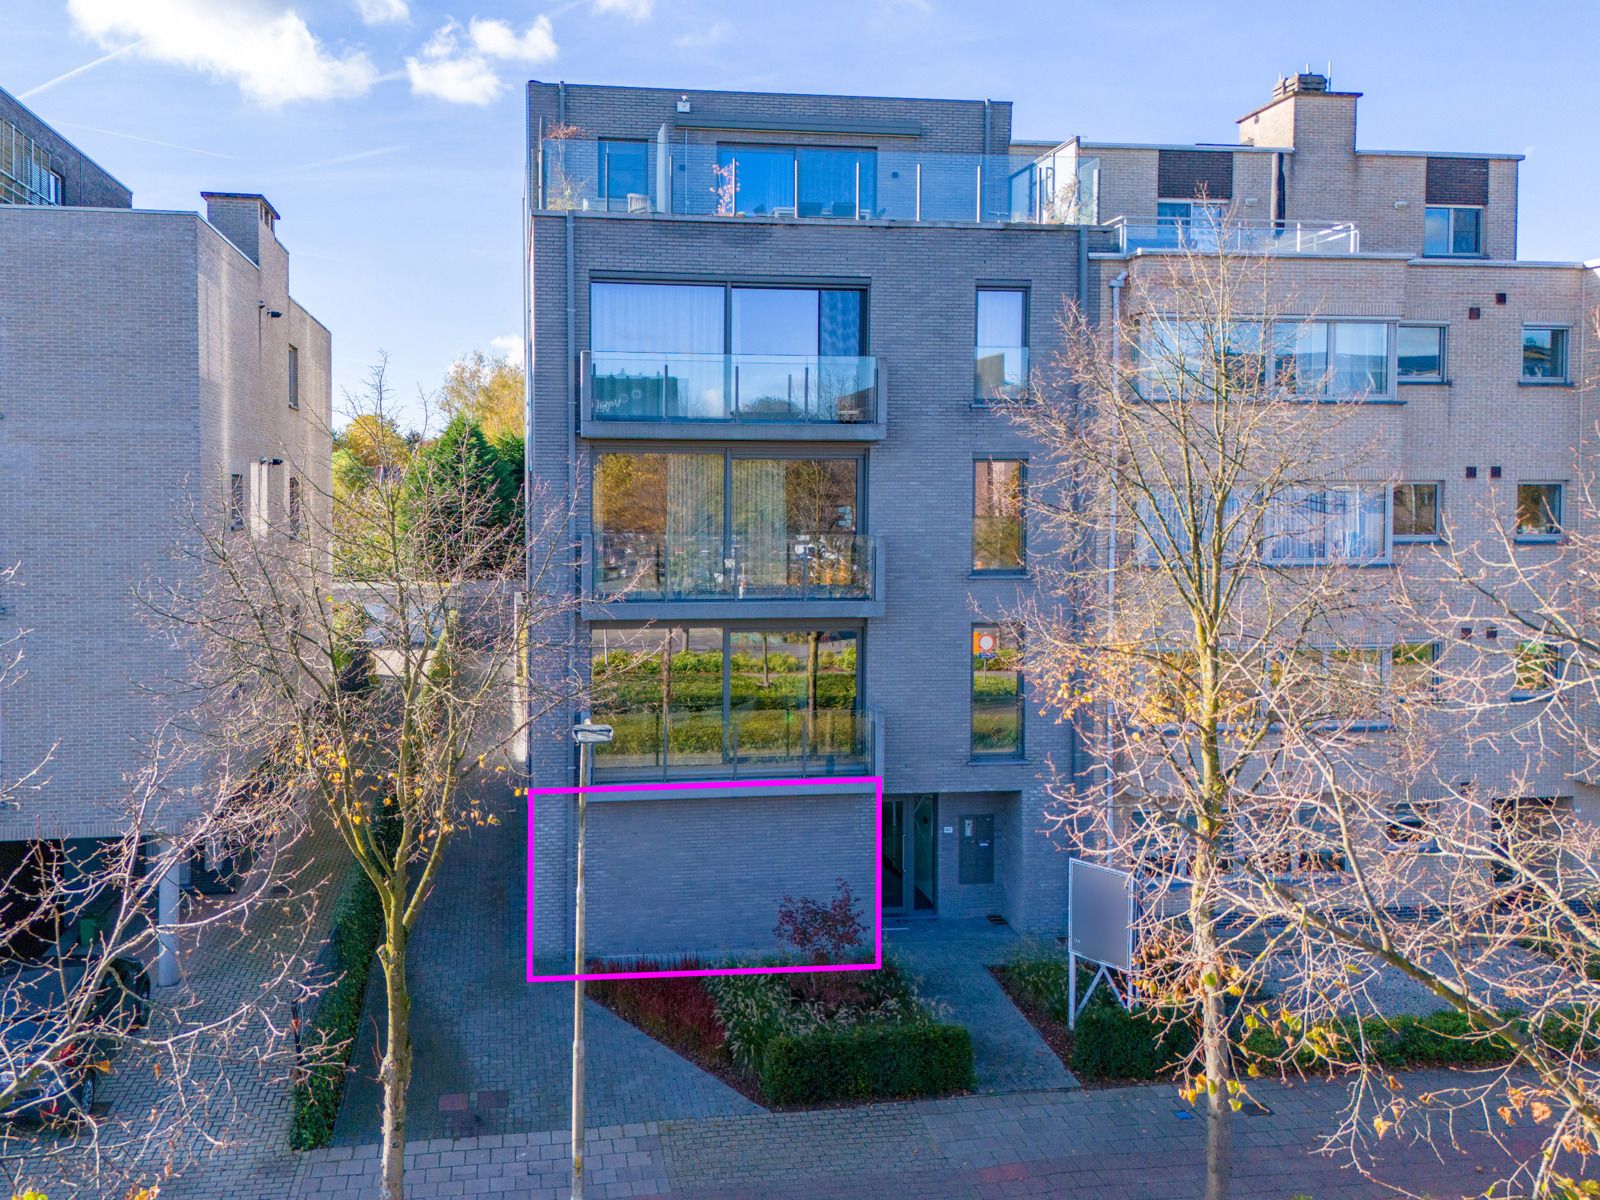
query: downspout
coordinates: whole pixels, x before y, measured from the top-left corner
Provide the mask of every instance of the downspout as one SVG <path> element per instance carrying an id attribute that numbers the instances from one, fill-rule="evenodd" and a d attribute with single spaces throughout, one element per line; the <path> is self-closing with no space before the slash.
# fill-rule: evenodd
<path id="1" fill-rule="evenodd" d="M 1121 434 L 1115 405 L 1119 401 L 1121 358 L 1121 336 L 1120 321 L 1122 289 L 1128 277 L 1125 269 L 1109 282 L 1112 297 L 1111 326 L 1112 343 L 1111 347 L 1113 402 L 1112 412 L 1113 418 L 1112 443 L 1114 448 Z M 1114 485 L 1110 496 L 1105 585 L 1105 627 L 1109 637 L 1114 623 L 1116 594 L 1118 495 Z M 1114 817 L 1113 811 L 1115 770 L 1110 738 L 1113 710 L 1109 695 L 1103 702 L 1103 728 L 1105 740 L 1105 812 L 1107 847 L 1109 848 Z"/>

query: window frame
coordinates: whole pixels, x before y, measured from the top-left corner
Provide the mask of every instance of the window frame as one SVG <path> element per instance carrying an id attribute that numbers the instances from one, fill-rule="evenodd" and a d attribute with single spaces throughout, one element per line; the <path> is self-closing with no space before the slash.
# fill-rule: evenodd
<path id="1" fill-rule="evenodd" d="M 1519 480 L 1516 486 L 1517 493 L 1514 497 L 1514 519 L 1515 523 L 1514 542 L 1518 544 L 1551 544 L 1559 542 L 1564 535 L 1565 503 L 1565 481 L 1547 480 Z M 1555 497 L 1552 515 L 1554 528 L 1548 532 L 1524 531 L 1520 521 L 1521 501 L 1521 492 L 1524 487 L 1553 488 Z"/>
<path id="2" fill-rule="evenodd" d="M 971 507 L 972 515 L 970 576 L 985 578 L 1025 577 L 1028 573 L 1028 542 L 1027 503 L 1029 460 L 1025 454 L 974 454 L 973 461 Z M 977 561 L 978 547 L 978 522 L 981 518 L 978 508 L 978 473 L 983 464 L 1008 463 L 1015 465 L 1017 472 L 1017 508 L 1015 519 L 1017 526 L 1018 566 L 979 568 Z"/>
<path id="3" fill-rule="evenodd" d="M 1512 664 L 1512 681 L 1510 697 L 1513 701 L 1545 700 L 1554 696 L 1561 682 L 1566 658 L 1559 643 L 1536 637 L 1518 639 L 1513 651 Z M 1541 647 L 1548 653 L 1548 666 L 1542 673 L 1548 682 L 1543 686 L 1532 687 L 1524 686 L 1519 678 L 1523 664 L 1525 652 L 1532 652 Z"/>
<path id="4" fill-rule="evenodd" d="M 1440 384 L 1448 382 L 1448 361 L 1449 325 L 1443 322 L 1404 321 L 1396 323 L 1394 339 L 1395 343 L 1395 385 Z M 1405 375 L 1400 368 L 1401 356 L 1399 343 L 1402 331 L 1408 329 L 1416 330 L 1429 329 L 1438 333 L 1438 370 L 1431 374 Z"/>
<path id="5" fill-rule="evenodd" d="M 1479 258 L 1486 257 L 1484 249 L 1487 205 L 1439 204 L 1424 203 L 1424 224 L 1422 256 L 1430 258 Z M 1457 214 L 1468 211 L 1477 215 L 1477 235 L 1475 248 L 1470 251 L 1458 251 L 1453 248 L 1455 243 Z M 1447 214 L 1447 243 L 1452 248 L 1441 251 L 1428 249 L 1426 221 L 1430 212 L 1443 212 Z"/>
<path id="6" fill-rule="evenodd" d="M 1520 368 L 1519 383 L 1525 386 L 1568 386 L 1571 382 L 1571 338 L 1572 326 L 1558 323 L 1544 323 L 1524 322 L 1521 327 L 1522 333 L 1519 345 Z M 1560 354 L 1560 373 L 1549 375 L 1529 375 L 1526 340 L 1528 332 L 1534 330 L 1551 333 L 1552 355 L 1559 336 Z"/>
<path id="7" fill-rule="evenodd" d="M 1026 760 L 1027 696 L 1026 674 L 1023 668 L 1020 639 L 1011 638 L 1018 643 L 1011 648 L 1017 656 L 1015 709 L 1017 734 L 1015 747 L 1001 750 L 981 750 L 976 746 L 977 689 L 976 685 L 979 676 L 978 657 L 973 648 L 976 636 L 982 630 L 991 630 L 999 634 L 1006 631 L 1006 627 L 994 622 L 976 621 L 971 623 L 968 633 L 967 655 L 969 666 L 969 762 L 977 764 L 995 762 L 1014 763 Z"/>
<path id="8" fill-rule="evenodd" d="M 1260 329 L 1260 362 L 1273 387 L 1283 386 L 1287 375 L 1285 364 L 1294 361 L 1296 342 L 1283 340 L 1302 328 L 1321 327 L 1324 332 L 1324 368 L 1316 389 L 1301 389 L 1298 378 L 1290 394 L 1309 403 L 1395 403 L 1397 399 L 1398 366 L 1397 357 L 1399 321 L 1356 316 L 1318 316 L 1301 318 L 1281 317 L 1271 320 L 1246 317 L 1234 318 L 1229 325 Z M 1352 325 L 1373 326 L 1384 330 L 1384 388 L 1361 393 L 1340 391 L 1335 388 L 1335 365 L 1338 355 L 1338 327 Z M 1135 354 L 1143 365 L 1151 400 L 1172 399 L 1157 373 L 1151 370 L 1151 351 L 1145 347 L 1155 345 L 1158 328 L 1168 329 L 1181 338 L 1186 327 L 1203 323 L 1183 320 L 1167 313 L 1155 313 L 1141 323 Z"/>
<path id="9" fill-rule="evenodd" d="M 973 406 L 983 408 L 1013 402 L 1025 395 L 1031 378 L 1030 350 L 1031 340 L 1031 286 L 1027 284 L 998 282 L 988 283 L 979 282 L 974 290 L 973 325 L 974 371 Z M 1015 293 L 1021 297 L 1021 311 L 1018 334 L 1019 342 L 1014 346 L 1002 346 L 1003 350 L 1020 350 L 1023 380 L 1016 396 L 995 395 L 987 396 L 979 394 L 976 369 L 977 351 L 985 345 L 978 340 L 982 322 L 980 310 L 984 293 Z"/>
<path id="10" fill-rule="evenodd" d="M 248 493 L 244 473 L 230 472 L 228 479 L 226 526 L 228 532 L 242 532 L 246 527 L 248 504 Z"/>
<path id="11" fill-rule="evenodd" d="M 1397 545 L 1438 543 L 1443 541 L 1443 500 L 1444 486 L 1441 480 L 1406 480 L 1391 485 L 1389 503 L 1389 539 L 1391 547 Z M 1434 488 L 1433 512 L 1434 516 L 1434 530 L 1430 533 L 1400 533 L 1396 526 L 1396 515 L 1400 508 L 1397 502 L 1397 494 L 1400 488 L 1416 489 L 1424 487 Z"/>
<path id="12" fill-rule="evenodd" d="M 1384 544 L 1377 556 L 1361 559 L 1346 559 L 1330 553 L 1328 527 L 1324 524 L 1321 554 L 1315 557 L 1276 557 L 1271 551 L 1271 538 L 1284 536 L 1264 526 L 1264 543 L 1261 548 L 1260 559 L 1262 566 L 1270 568 L 1341 566 L 1348 568 L 1388 567 L 1393 565 L 1393 499 L 1391 487 L 1376 483 L 1350 482 L 1330 482 L 1315 488 L 1306 487 L 1307 495 L 1320 494 L 1324 499 L 1334 493 L 1355 493 L 1359 502 L 1365 492 L 1381 493 L 1385 509 L 1382 523 Z M 1287 498 L 1285 492 L 1268 499 L 1268 504 Z"/>
<path id="13" fill-rule="evenodd" d="M 289 538 L 296 540 L 303 539 L 305 532 L 303 487 L 298 476 L 291 473 L 287 481 L 286 510 L 286 521 Z"/>
<path id="14" fill-rule="evenodd" d="M 287 393 L 288 407 L 292 410 L 300 410 L 300 371 L 299 350 L 297 346 L 291 343 L 287 347 L 287 358 L 288 386 Z"/>

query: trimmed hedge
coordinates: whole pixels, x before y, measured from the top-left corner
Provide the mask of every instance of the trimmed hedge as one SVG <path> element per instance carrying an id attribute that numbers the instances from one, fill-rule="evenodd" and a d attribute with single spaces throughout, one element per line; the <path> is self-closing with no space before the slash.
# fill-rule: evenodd
<path id="1" fill-rule="evenodd" d="M 776 1036 L 766 1047 L 760 1073 L 762 1092 L 772 1104 L 810 1104 L 841 1100 L 878 1099 L 940 1095 L 967 1090 L 973 1085 L 973 1055 L 969 1031 L 961 1026 L 931 1023 L 904 1025 L 862 1025 L 842 1030 L 820 1029 L 805 1034 Z"/>
<path id="2" fill-rule="evenodd" d="M 1096 1080 L 1157 1079 L 1195 1049 L 1195 1032 L 1184 1020 L 1143 1008 L 1130 1012 L 1114 1002 L 1091 1003 L 1078 1018 L 1074 1032 L 1071 1067 L 1080 1078 Z"/>
<path id="3" fill-rule="evenodd" d="M 319 1148 L 330 1144 L 346 1080 L 346 1070 L 358 1029 L 372 957 L 382 935 L 382 914 L 377 893 L 359 865 L 351 863 L 333 909 L 326 964 L 334 976 L 332 984 L 320 996 L 312 1019 L 302 1030 L 302 1043 L 314 1059 L 299 1072 L 291 1093 L 292 1118 L 290 1145 L 298 1151 Z"/>

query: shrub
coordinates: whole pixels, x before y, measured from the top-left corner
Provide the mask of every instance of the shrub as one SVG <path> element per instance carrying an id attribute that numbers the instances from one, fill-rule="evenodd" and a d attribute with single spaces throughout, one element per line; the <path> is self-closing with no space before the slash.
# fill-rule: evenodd
<path id="1" fill-rule="evenodd" d="M 1005 963 L 1008 980 L 1033 1004 L 1043 1009 L 1054 1019 L 1064 1022 L 1068 1021 L 1069 993 L 1069 964 L 1066 955 L 1043 952 L 1036 945 L 1012 957 Z"/>
<path id="2" fill-rule="evenodd" d="M 1073 1043 L 1071 1068 L 1080 1078 L 1100 1080 L 1113 1079 L 1156 1079 L 1195 1049 L 1195 1032 L 1181 1017 L 1171 1013 L 1143 1008 L 1129 1012 L 1110 999 L 1091 1003 L 1077 1019 Z"/>
<path id="3" fill-rule="evenodd" d="M 802 1035 L 784 1034 L 773 1039 L 763 1057 L 760 1076 L 763 1093 L 771 1104 L 803 1104 L 852 1099 L 872 1099 L 940 1095 L 969 1089 L 974 1081 L 971 1039 L 965 1027 L 924 1022 L 906 1025 L 861 1025 L 847 1029 L 819 1029 Z"/>
<path id="4" fill-rule="evenodd" d="M 709 1058 L 724 1057 L 726 1036 L 713 999 L 699 978 L 661 979 L 644 978 L 636 980 L 607 980 L 590 982 L 589 989 L 595 999 L 635 1026 L 666 1044 Z M 623 967 L 592 965 L 591 969 L 652 971 L 662 969 L 662 964 L 642 960 Z M 673 970 L 696 970 L 702 964 L 691 958 L 666 966 Z"/>
<path id="5" fill-rule="evenodd" d="M 773 933 L 780 943 L 817 962 L 836 961 L 859 944 L 865 931 L 861 910 L 847 881 L 840 876 L 836 881 L 835 898 L 826 906 L 809 898 L 797 899 L 785 893 L 779 905 L 779 918 Z"/>
<path id="6" fill-rule="evenodd" d="M 364 995 L 373 954 L 382 936 L 382 915 L 376 891 L 362 869 L 353 863 L 347 872 L 333 910 L 327 953 L 328 965 L 335 977 L 319 998 L 312 1018 L 300 1035 L 311 1059 L 297 1074 L 291 1093 L 292 1121 L 289 1141 L 294 1149 L 305 1150 L 326 1146 L 331 1140 L 345 1084 L 347 1066 L 359 1025 Z"/>

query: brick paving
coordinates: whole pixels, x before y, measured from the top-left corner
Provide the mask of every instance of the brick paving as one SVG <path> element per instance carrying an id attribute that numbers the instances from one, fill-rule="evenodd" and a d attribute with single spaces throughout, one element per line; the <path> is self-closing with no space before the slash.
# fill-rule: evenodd
<path id="1" fill-rule="evenodd" d="M 449 848 L 451 857 L 412 941 L 413 1023 L 416 1063 L 411 1099 L 412 1127 L 420 1138 L 444 1136 L 437 1109 L 440 1095 L 488 1090 L 507 1091 L 509 1104 L 502 1124 L 485 1132 L 555 1129 L 568 1121 L 572 1025 L 570 984 L 528 984 L 524 977 L 525 808 L 501 796 L 493 806 L 504 823 L 468 833 Z M 586 1010 L 589 1091 L 586 1110 L 597 1127 L 649 1120 L 759 1112 L 751 1101 L 591 1001 Z M 378 1140 L 377 1046 L 382 1005 L 373 980 L 353 1062 L 358 1069 L 347 1090 L 335 1140 L 342 1145 L 357 1145 Z"/>
<path id="2" fill-rule="evenodd" d="M 1169 1085 L 1089 1091 L 1017 1093 L 827 1111 L 639 1123 L 588 1131 L 588 1194 L 596 1198 L 655 1197 L 661 1200 L 825 1200 L 860 1197 L 984 1200 L 1034 1196 L 1161 1200 L 1199 1195 L 1203 1187 L 1204 1121 L 1178 1118 L 1184 1107 Z M 1475 1126 L 1458 1125 L 1459 1150 L 1387 1142 L 1374 1181 L 1314 1149 L 1342 1115 L 1348 1096 L 1338 1083 L 1261 1084 L 1256 1090 L 1270 1112 L 1237 1118 L 1235 1192 L 1242 1200 L 1286 1200 L 1302 1194 L 1316 1200 L 1350 1200 L 1383 1195 L 1391 1183 L 1436 1200 L 1480 1195 L 1511 1160 Z M 411 1193 L 415 1198 L 505 1196 L 526 1200 L 557 1200 L 567 1195 L 567 1136 L 552 1132 L 420 1143 L 410 1149 Z M 376 1196 L 374 1150 L 341 1148 L 303 1156 L 289 1195 L 363 1200 Z M 1511 1152 L 1525 1155 L 1537 1143 L 1535 1132 L 1517 1129 L 1507 1135 Z M 1412 1094 L 1440 1085 L 1441 1073 L 1418 1073 L 1406 1078 Z"/>
<path id="3" fill-rule="evenodd" d="M 942 920 L 936 921 L 908 921 L 886 929 L 886 951 L 918 977 L 918 993 L 943 1009 L 946 1017 L 968 1027 L 973 1041 L 976 1090 L 987 1094 L 1077 1087 L 1077 1080 L 1011 1002 L 987 968 L 1002 963 L 1022 941 L 1012 929 L 979 920 Z"/>

